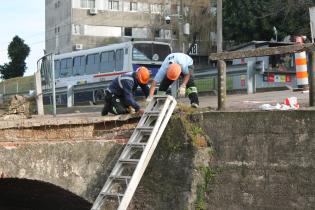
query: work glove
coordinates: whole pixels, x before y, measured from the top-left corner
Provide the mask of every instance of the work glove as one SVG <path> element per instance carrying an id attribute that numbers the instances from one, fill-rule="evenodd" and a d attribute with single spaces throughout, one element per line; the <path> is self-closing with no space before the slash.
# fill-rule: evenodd
<path id="1" fill-rule="evenodd" d="M 181 85 L 179 88 L 178 93 L 179 91 L 179 97 L 180 97 L 184 98 L 186 93 L 186 86 L 185 85 Z"/>
<path id="2" fill-rule="evenodd" d="M 154 96 L 148 96 L 146 99 L 146 103 L 150 103 L 152 101 L 153 97 Z"/>
<path id="3" fill-rule="evenodd" d="M 145 103 L 145 107 L 149 105 L 148 104 L 152 101 L 153 97 L 154 96 L 148 96 L 146 99 Z"/>
<path id="4" fill-rule="evenodd" d="M 131 106 L 127 106 L 129 107 L 127 109 L 128 113 L 132 114 L 135 113 L 135 109 Z"/>
<path id="5" fill-rule="evenodd" d="M 139 115 L 143 115 L 144 111 L 144 109 L 139 109 L 136 113 Z"/>

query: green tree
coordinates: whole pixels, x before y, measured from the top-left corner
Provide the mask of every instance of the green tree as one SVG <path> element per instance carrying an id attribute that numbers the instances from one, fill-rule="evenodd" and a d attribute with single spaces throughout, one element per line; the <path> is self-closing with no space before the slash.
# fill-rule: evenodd
<path id="1" fill-rule="evenodd" d="M 0 66 L 0 71 L 3 77 L 3 79 L 7 79 L 16 77 L 20 77 L 24 75 L 26 69 L 26 65 L 25 60 L 29 54 L 30 50 L 29 46 L 24 43 L 24 40 L 17 36 L 15 36 L 10 44 L 9 43 L 8 50 L 8 56 L 10 60 L 10 62 Z"/>
<path id="2" fill-rule="evenodd" d="M 239 43 L 255 40 L 269 40 L 275 37 L 272 27 L 276 27 L 278 31 L 278 41 L 288 35 L 310 35 L 308 8 L 315 5 L 315 0 L 267 0 L 263 1 L 259 0 L 223 0 L 223 9 L 224 27 L 223 31 L 225 40 L 233 41 Z"/>

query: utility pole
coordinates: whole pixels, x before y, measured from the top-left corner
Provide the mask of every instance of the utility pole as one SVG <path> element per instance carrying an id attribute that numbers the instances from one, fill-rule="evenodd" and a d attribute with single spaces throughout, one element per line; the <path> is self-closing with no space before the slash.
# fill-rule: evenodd
<path id="1" fill-rule="evenodd" d="M 220 59 L 217 63 L 218 71 L 218 110 L 223 110 L 225 109 L 226 99 L 226 65 L 225 61 L 221 60 Z M 222 44 L 223 37 L 222 26 L 222 0 L 217 0 L 217 51 L 218 53 L 223 51 Z"/>
<path id="2" fill-rule="evenodd" d="M 183 33 L 183 0 L 180 0 L 180 9 L 178 18 L 178 22 L 179 36 L 178 40 L 179 48 L 178 48 L 180 52 L 184 52 L 183 41 L 184 40 Z"/>
<path id="3" fill-rule="evenodd" d="M 313 50 L 311 53 L 311 68 L 309 78 L 310 78 L 309 80 L 310 84 L 309 93 L 309 104 L 311 107 L 315 106 L 315 53 Z"/>
<path id="4" fill-rule="evenodd" d="M 223 33 L 222 31 L 223 29 L 222 25 L 223 20 L 222 15 L 222 0 L 217 0 L 217 53 L 222 52 Z"/>

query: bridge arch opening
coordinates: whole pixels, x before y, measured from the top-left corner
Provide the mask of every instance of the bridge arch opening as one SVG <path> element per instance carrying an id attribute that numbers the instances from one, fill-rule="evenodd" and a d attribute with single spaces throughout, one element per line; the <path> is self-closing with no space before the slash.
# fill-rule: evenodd
<path id="1" fill-rule="evenodd" d="M 52 184 L 44 182 L 32 180 L 25 179 L 7 178 L 2 178 L 0 181 L 0 209 L 21 210 L 39 210 L 43 209 L 48 210 L 89 210 L 92 204 L 80 197 L 70 192 Z"/>

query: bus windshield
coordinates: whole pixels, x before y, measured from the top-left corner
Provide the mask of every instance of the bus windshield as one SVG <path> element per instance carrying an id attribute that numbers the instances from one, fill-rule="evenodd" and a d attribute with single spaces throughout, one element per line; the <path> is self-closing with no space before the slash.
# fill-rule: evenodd
<path id="1" fill-rule="evenodd" d="M 167 55 L 171 53 L 171 49 L 170 49 L 169 45 L 160 44 L 152 43 L 135 43 L 133 46 L 132 55 L 132 59 L 135 61 L 163 61 L 166 57 Z"/>

